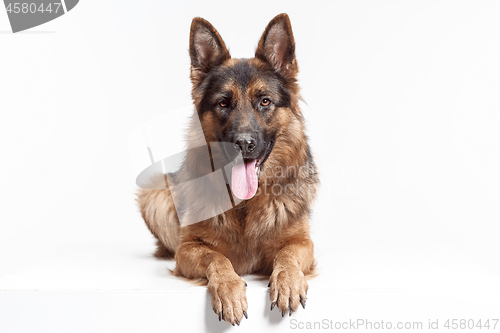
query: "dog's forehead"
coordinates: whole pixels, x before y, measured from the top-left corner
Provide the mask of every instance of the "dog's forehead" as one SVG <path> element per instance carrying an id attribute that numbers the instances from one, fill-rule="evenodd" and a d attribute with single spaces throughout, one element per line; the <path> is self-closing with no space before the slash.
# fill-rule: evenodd
<path id="1" fill-rule="evenodd" d="M 256 67 L 252 65 L 246 60 L 242 60 L 231 65 L 224 68 L 223 69 L 224 74 L 226 74 L 228 79 L 232 81 L 241 88 L 246 88 L 250 83 L 253 77 L 257 75 L 257 71 Z"/>
<path id="2" fill-rule="evenodd" d="M 230 59 L 214 73 L 217 78 L 216 80 L 219 84 L 219 88 L 227 90 L 237 90 L 246 93 L 254 93 L 261 90 L 269 90 L 278 85 L 277 79 L 273 73 L 254 62 L 254 59 Z"/>

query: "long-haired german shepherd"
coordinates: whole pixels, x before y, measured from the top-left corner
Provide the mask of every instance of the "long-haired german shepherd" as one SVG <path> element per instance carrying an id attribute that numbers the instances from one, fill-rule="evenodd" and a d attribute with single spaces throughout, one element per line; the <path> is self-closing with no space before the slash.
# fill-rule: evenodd
<path id="1" fill-rule="evenodd" d="M 242 201 L 233 208 L 211 218 L 181 227 L 170 189 L 140 190 L 138 200 L 143 218 L 151 231 L 158 240 L 158 247 L 155 256 L 176 259 L 175 275 L 190 279 L 207 281 L 214 313 L 232 325 L 241 323 L 243 316 L 247 317 L 246 284 L 240 275 L 259 274 L 270 276 L 271 311 L 276 305 L 283 315 L 297 311 L 300 302 L 304 308 L 308 286 L 305 277 L 313 273 L 315 266 L 312 242 L 309 235 L 309 221 L 310 209 L 319 182 L 305 133 L 303 117 L 298 104 L 300 98 L 297 80 L 298 68 L 295 56 L 295 44 L 290 21 L 286 14 L 280 14 L 269 23 L 260 39 L 254 59 L 232 59 L 217 30 L 203 18 L 193 18 L 190 34 L 192 97 L 203 132 L 199 135 L 189 132 L 187 136 L 188 152 L 183 163 L 183 171 L 175 179 L 194 178 L 200 173 L 196 154 L 190 148 L 213 142 L 230 142 L 241 151 L 244 163 L 232 169 L 232 193 Z M 194 208 L 187 203 L 184 208 L 185 213 Z M 185 200 L 189 201 L 190 191 L 184 191 Z"/>

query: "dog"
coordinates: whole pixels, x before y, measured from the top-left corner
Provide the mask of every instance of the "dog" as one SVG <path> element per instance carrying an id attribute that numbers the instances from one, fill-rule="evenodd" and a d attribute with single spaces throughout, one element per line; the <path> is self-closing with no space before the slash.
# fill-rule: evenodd
<path id="1" fill-rule="evenodd" d="M 216 29 L 207 21 L 198 17 L 193 19 L 190 32 L 189 49 L 191 64 L 192 98 L 195 106 L 194 117 L 200 121 L 203 133 L 197 134 L 190 130 L 187 135 L 187 153 L 180 172 L 172 176 L 168 182 L 179 184 L 207 173 L 200 165 L 195 147 L 212 142 L 227 142 L 239 149 L 244 162 L 232 168 L 230 190 L 239 201 L 232 200 L 234 207 L 215 216 L 181 227 L 179 212 L 173 198 L 173 187 L 164 189 L 140 189 L 137 199 L 143 219 L 151 232 L 158 240 L 155 255 L 162 258 L 175 258 L 176 264 L 173 275 L 205 282 L 211 296 L 211 305 L 218 318 L 236 326 L 247 316 L 246 286 L 241 275 L 254 274 L 269 276 L 271 310 L 276 306 L 283 316 L 297 311 L 300 304 L 305 308 L 308 285 L 305 278 L 314 275 L 315 265 L 313 243 L 309 234 L 309 219 L 319 183 L 318 176 L 306 135 L 303 116 L 299 107 L 298 65 L 295 55 L 295 43 L 288 14 L 280 14 L 270 21 L 259 42 L 253 59 L 233 59 Z M 189 214 L 195 209 L 189 205 L 190 196 L 199 196 L 199 191 L 175 189 L 185 202 L 182 214 Z M 220 149 L 223 155 L 228 155 L 225 149 Z"/>

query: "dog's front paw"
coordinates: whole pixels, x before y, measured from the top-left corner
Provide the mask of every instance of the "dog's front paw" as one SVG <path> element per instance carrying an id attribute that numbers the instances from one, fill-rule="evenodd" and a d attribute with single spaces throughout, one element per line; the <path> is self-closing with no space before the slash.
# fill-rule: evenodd
<path id="1" fill-rule="evenodd" d="M 232 325 L 239 325 L 243 318 L 243 316 L 248 319 L 247 311 L 246 288 L 246 284 L 241 277 L 240 277 L 235 273 L 229 277 L 223 276 L 210 280 L 207 287 L 212 297 L 212 307 L 214 311 L 219 317 L 219 321 L 224 320 Z"/>
<path id="2" fill-rule="evenodd" d="M 308 286 L 303 273 L 299 268 L 286 268 L 282 269 L 275 269 L 271 276 L 269 285 L 270 289 L 271 311 L 276 305 L 283 316 L 288 312 L 290 316 L 294 312 L 298 310 L 299 302 L 305 309 L 305 305 Z"/>

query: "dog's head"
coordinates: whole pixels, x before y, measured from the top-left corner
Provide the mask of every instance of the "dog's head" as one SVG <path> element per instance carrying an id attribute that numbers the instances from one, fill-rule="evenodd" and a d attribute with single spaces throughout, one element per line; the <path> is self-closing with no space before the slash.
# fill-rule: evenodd
<path id="1" fill-rule="evenodd" d="M 208 22 L 201 18 L 195 18 L 192 22 L 190 36 L 191 78 L 193 85 L 193 98 L 207 142 L 226 142 L 241 150 L 245 164 L 233 168 L 233 192 L 242 199 L 249 199 L 255 194 L 259 174 L 264 164 L 272 155 L 276 140 L 290 129 L 290 123 L 297 120 L 301 123 L 301 115 L 297 103 L 299 97 L 296 77 L 298 70 L 295 55 L 295 45 L 289 17 L 285 14 L 280 14 L 269 23 L 260 40 L 254 59 L 233 59 L 216 29 Z"/>

